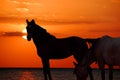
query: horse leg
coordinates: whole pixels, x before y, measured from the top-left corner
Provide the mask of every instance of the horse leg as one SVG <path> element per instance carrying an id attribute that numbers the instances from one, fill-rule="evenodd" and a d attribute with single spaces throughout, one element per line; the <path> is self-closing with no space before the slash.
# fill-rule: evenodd
<path id="1" fill-rule="evenodd" d="M 42 60 L 43 67 L 44 79 L 47 80 L 47 68 L 46 70 L 47 66 L 46 68 L 47 64 L 46 62 L 48 61 L 43 59 Z"/>
<path id="2" fill-rule="evenodd" d="M 90 77 L 90 80 L 95 80 L 93 79 L 92 70 L 90 66 L 86 69 L 88 69 L 88 73 Z"/>
<path id="3" fill-rule="evenodd" d="M 109 65 L 109 80 L 113 80 L 113 66 Z"/>
<path id="4" fill-rule="evenodd" d="M 101 71 L 101 76 L 102 80 L 105 80 L 105 76 L 104 63 L 103 62 L 101 63 L 98 62 L 99 67 Z"/>
<path id="5" fill-rule="evenodd" d="M 52 80 L 50 69 L 50 64 L 48 59 L 47 71 L 48 73 L 49 80 Z"/>
<path id="6" fill-rule="evenodd" d="M 49 78 L 49 80 L 52 80 L 50 72 L 49 61 L 49 59 L 42 59 L 43 67 L 44 79 L 47 80 L 48 80 L 47 75 Z"/>

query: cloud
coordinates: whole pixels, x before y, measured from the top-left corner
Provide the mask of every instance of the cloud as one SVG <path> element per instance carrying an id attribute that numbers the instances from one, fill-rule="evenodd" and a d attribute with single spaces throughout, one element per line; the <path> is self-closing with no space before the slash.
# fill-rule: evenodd
<path id="1" fill-rule="evenodd" d="M 113 29 L 92 29 L 88 31 L 91 32 L 114 32 L 112 33 L 116 32 L 120 32 L 120 29 L 115 29 L 117 28 Z"/>
<path id="2" fill-rule="evenodd" d="M 27 2 L 23 1 L 22 4 L 29 5 L 40 5 L 40 3 L 34 2 Z"/>
<path id="3" fill-rule="evenodd" d="M 20 32 L 19 32 L 2 32 L 1 31 L 0 36 L 22 36 L 27 34 Z"/>
<path id="4" fill-rule="evenodd" d="M 111 0 L 111 2 L 116 3 L 120 3 L 120 0 Z"/>
<path id="5" fill-rule="evenodd" d="M 53 20 L 49 21 L 45 21 L 48 22 L 61 24 L 94 24 L 99 23 L 101 22 L 93 21 L 89 21 L 85 20 L 87 21 L 77 20 Z"/>
<path id="6" fill-rule="evenodd" d="M 14 15 L 10 16 L 0 16 L 0 23 L 15 23 L 13 24 L 24 23 L 26 19 L 27 18 L 17 17 Z"/>
<path id="7" fill-rule="evenodd" d="M 27 8 L 16 8 L 17 11 L 24 12 L 28 12 L 30 10 Z"/>
<path id="8" fill-rule="evenodd" d="M 58 24 L 83 24 L 81 23 L 86 24 L 91 24 L 102 23 L 103 21 L 87 20 L 72 20 L 68 19 L 70 20 L 56 19 L 47 19 L 49 20 L 45 19 L 47 20 L 43 19 L 42 19 L 34 17 L 24 17 L 26 16 L 22 17 L 18 17 L 14 15 L 10 16 L 1 16 L 0 19 L 0 23 L 25 23 L 25 20 L 31 18 L 29 19 L 33 19 L 38 22 L 45 23 Z"/>
<path id="9" fill-rule="evenodd" d="M 40 5 L 40 3 L 36 1 L 26 1 L 22 0 L 24 1 L 14 0 L 9 0 L 9 2 L 11 2 L 15 4 L 19 4 L 28 5 Z"/>
<path id="10" fill-rule="evenodd" d="M 17 4 L 21 3 L 20 2 L 16 0 L 7 0 L 10 2 Z"/>

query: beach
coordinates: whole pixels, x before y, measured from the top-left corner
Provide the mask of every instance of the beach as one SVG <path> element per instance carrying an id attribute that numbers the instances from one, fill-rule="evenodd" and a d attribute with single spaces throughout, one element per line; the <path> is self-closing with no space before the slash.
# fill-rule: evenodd
<path id="1" fill-rule="evenodd" d="M 8 69 L 0 69 L 0 80 L 44 80 L 44 78 L 43 74 L 42 69 L 26 69 L 28 68 L 22 69 L 18 69 L 14 68 L 10 69 L 6 68 Z M 74 73 L 73 75 L 73 69 L 51 69 L 51 72 L 53 80 L 76 80 L 76 77 Z M 101 80 L 100 74 L 100 70 L 96 69 L 93 69 L 93 72 L 94 80 Z M 113 73 L 114 77 L 113 76 L 114 80 L 120 80 L 120 70 L 116 69 L 114 71 L 114 75 Z M 106 72 L 106 80 L 108 80 L 108 70 L 104 71 Z M 91 80 L 89 78 L 89 75 L 87 80 Z"/>

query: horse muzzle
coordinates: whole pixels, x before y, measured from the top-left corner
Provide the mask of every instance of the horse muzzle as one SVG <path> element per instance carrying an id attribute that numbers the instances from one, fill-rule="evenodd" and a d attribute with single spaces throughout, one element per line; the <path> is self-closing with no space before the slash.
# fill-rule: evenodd
<path id="1" fill-rule="evenodd" d="M 31 39 L 31 37 L 29 36 L 27 36 L 27 40 L 30 41 Z"/>

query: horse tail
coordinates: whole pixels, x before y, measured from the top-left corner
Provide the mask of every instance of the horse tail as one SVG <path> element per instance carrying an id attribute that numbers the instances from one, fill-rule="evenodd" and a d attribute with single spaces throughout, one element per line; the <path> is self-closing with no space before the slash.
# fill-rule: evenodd
<path id="1" fill-rule="evenodd" d="M 97 42 L 100 38 L 93 39 L 89 38 L 85 39 L 83 39 L 87 42 L 93 44 Z"/>

